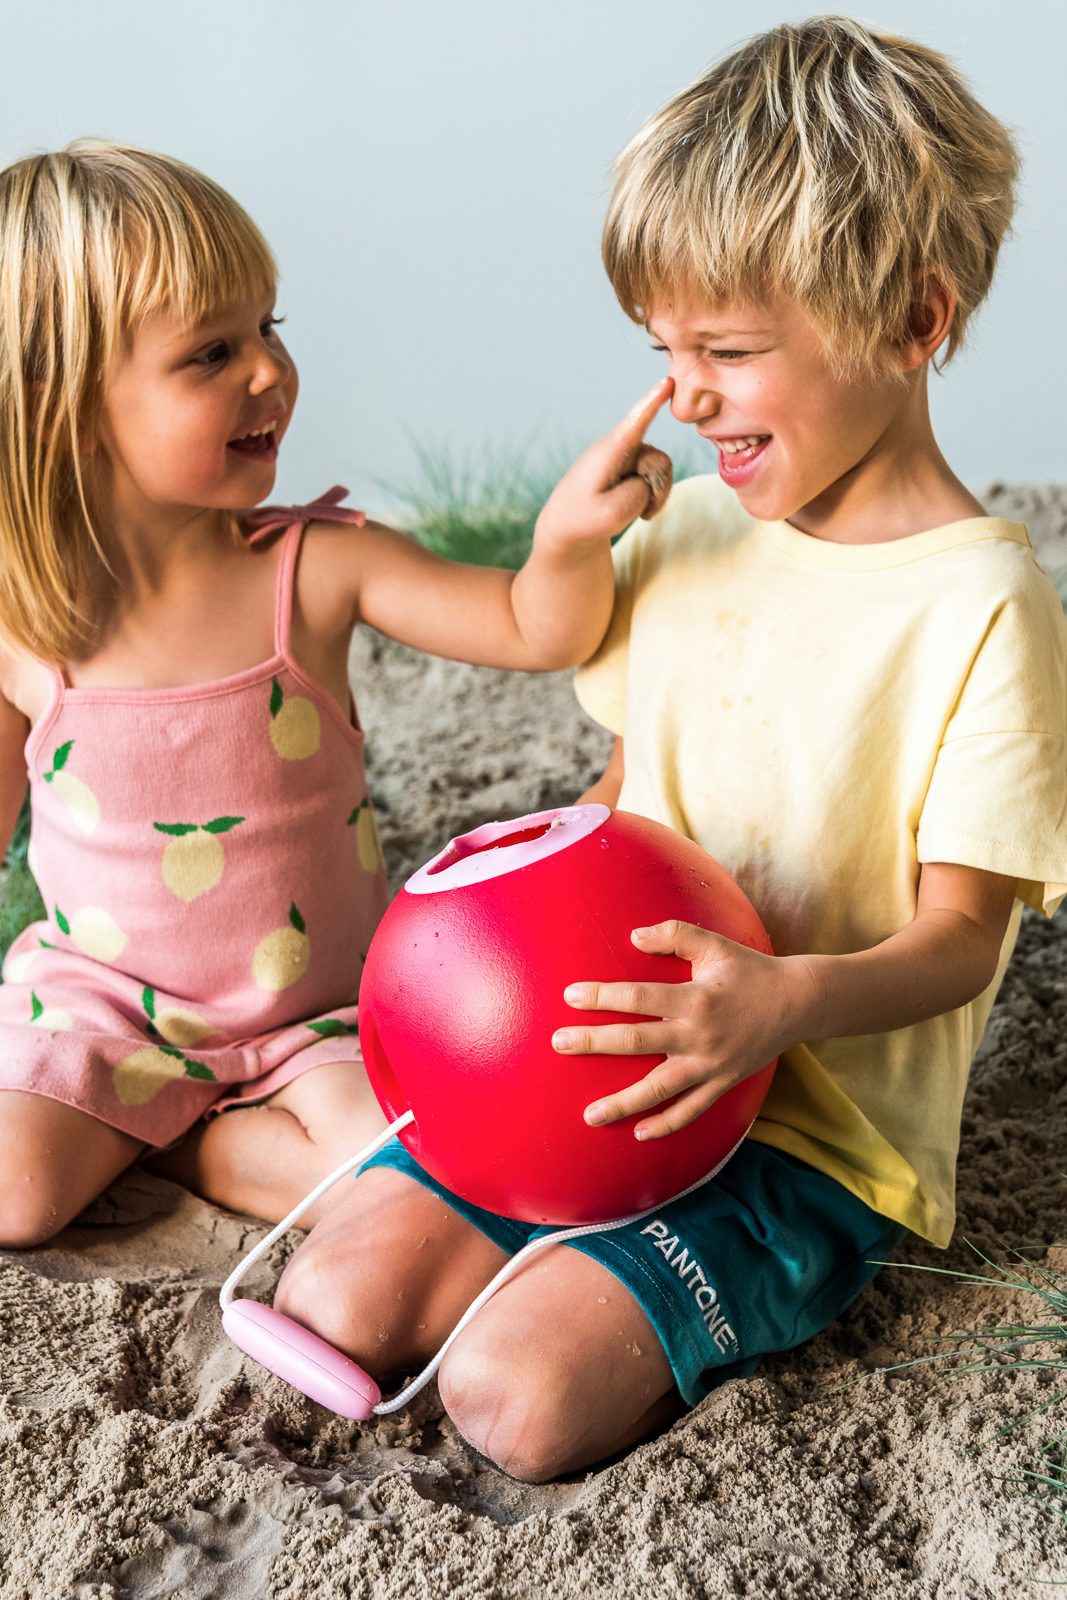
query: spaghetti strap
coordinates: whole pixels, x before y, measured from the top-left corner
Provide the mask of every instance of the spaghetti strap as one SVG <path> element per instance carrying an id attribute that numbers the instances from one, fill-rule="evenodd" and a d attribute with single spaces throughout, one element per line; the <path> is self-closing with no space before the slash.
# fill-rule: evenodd
<path id="1" fill-rule="evenodd" d="M 286 659 L 290 660 L 290 635 L 295 569 L 304 530 L 310 521 L 331 521 L 363 526 L 366 520 L 364 511 L 341 506 L 339 502 L 348 496 L 349 490 L 339 485 L 333 487 L 318 499 L 305 505 L 259 507 L 246 514 L 243 519 L 247 544 L 253 544 L 284 527 L 287 531 L 279 566 L 275 613 L 275 650 Z"/>

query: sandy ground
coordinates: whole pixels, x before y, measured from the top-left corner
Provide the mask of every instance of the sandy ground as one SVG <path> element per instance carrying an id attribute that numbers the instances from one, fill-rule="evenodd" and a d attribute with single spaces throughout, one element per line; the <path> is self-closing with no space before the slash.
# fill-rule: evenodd
<path id="1" fill-rule="evenodd" d="M 766 1362 L 759 1376 L 726 1386 L 664 1436 L 573 1480 L 533 1489 L 509 1481 L 464 1446 L 428 1390 L 408 1416 L 358 1426 L 334 1418 L 242 1358 L 219 1330 L 216 1290 L 239 1256 L 265 1230 L 134 1168 L 47 1249 L 0 1256 L 0 1596 L 8 1600 L 84 1597 L 258 1600 L 305 1597 L 673 1597 L 759 1596 L 970 1599 L 1047 1593 L 1039 1583 L 1067 1579 L 1067 1532 L 1009 1480 L 1051 1434 L 1067 1426 L 1067 1406 L 974 1454 L 969 1448 L 1053 1392 L 1047 1373 L 1006 1371 L 945 1381 L 929 1365 L 885 1374 L 878 1369 L 930 1351 L 924 1339 L 1036 1314 L 1032 1298 L 896 1265 L 885 1270 L 845 1317 L 799 1351 Z M 368 733 L 373 788 L 395 880 L 464 827 L 575 796 L 603 762 L 610 741 L 577 712 L 565 675 L 530 680 L 433 661 L 368 636 L 354 651 L 353 678 Z M 976 1263 L 965 1238 L 991 1253 L 1014 1245 L 1067 1269 L 1063 1223 L 1067 1161 L 1067 916 L 1047 925 L 1030 914 L 971 1078 L 960 1159 L 960 1229 L 947 1254 L 906 1241 L 900 1261 L 969 1271 Z M 1031 489 L 990 494 L 990 509 L 1030 519 L 1050 569 L 1067 568 L 1067 491 Z M 286 1256 L 279 1246 L 248 1281 L 248 1291 L 266 1298 Z"/>

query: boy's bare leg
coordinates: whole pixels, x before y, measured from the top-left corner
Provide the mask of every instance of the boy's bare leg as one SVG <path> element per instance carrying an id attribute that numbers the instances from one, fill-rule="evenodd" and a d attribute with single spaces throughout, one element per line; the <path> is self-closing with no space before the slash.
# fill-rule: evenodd
<path id="1" fill-rule="evenodd" d="M 38 1094 L 13 1089 L 0 1091 L 0 1247 L 12 1249 L 31 1248 L 50 1239 L 111 1183 L 143 1151 L 145 1143 L 76 1108 Z"/>
<path id="2" fill-rule="evenodd" d="M 601 1264 L 567 1247 L 550 1247 L 492 1299 L 449 1351 L 438 1378 L 443 1401 L 464 1437 L 507 1472 L 526 1481 L 540 1481 L 589 1465 L 656 1432 L 684 1410 L 666 1356 L 650 1323 L 632 1295 Z M 352 1356 L 388 1390 L 429 1361 L 475 1297 L 507 1260 L 507 1255 L 424 1186 L 391 1168 L 370 1169 L 297 1251 L 279 1282 L 274 1305 Z"/>
<path id="3" fill-rule="evenodd" d="M 176 1148 L 153 1155 L 145 1164 L 149 1169 L 226 1208 L 276 1222 L 288 1213 L 318 1182 L 382 1131 L 386 1124 L 360 1061 L 329 1063 L 302 1074 L 262 1103 L 236 1108 L 197 1123 Z M 300 1227 L 311 1228 L 347 1196 L 352 1182 L 341 1180 L 301 1220 Z"/>

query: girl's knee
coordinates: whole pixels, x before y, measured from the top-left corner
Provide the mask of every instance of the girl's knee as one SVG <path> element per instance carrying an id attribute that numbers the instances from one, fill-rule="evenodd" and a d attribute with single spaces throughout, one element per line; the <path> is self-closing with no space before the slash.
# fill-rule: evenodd
<path id="1" fill-rule="evenodd" d="M 68 1219 L 62 1215 L 50 1195 L 41 1193 L 39 1186 L 10 1175 L 0 1191 L 0 1248 L 11 1250 L 29 1250 L 44 1244 L 57 1234 Z"/>

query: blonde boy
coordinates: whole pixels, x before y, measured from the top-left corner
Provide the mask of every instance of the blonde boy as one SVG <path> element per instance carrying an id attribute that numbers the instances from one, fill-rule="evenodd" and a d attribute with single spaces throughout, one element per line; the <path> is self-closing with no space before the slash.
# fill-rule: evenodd
<path id="1" fill-rule="evenodd" d="M 451 1349 L 439 1376 L 444 1403 L 465 1436 L 512 1474 L 535 1480 L 577 1468 L 640 1439 L 730 1375 L 752 1371 L 761 1352 L 792 1347 L 840 1313 L 908 1230 L 944 1246 L 953 1228 L 953 1175 L 966 1074 L 1026 904 L 1050 915 L 1067 889 L 1065 620 L 1022 526 L 988 518 L 937 450 L 927 410 L 927 372 L 938 353 L 950 358 L 988 288 L 1011 210 L 1013 143 L 941 56 L 838 17 L 768 32 L 714 67 L 641 130 L 620 159 L 605 232 L 605 264 L 623 306 L 669 357 L 673 412 L 720 448 L 720 475 L 680 484 L 662 514 L 634 526 L 616 549 L 616 604 L 608 636 L 576 682 L 582 704 L 620 737 L 597 797 L 688 833 L 728 867 L 762 913 L 777 954 L 768 958 L 684 924 L 634 930 L 636 943 L 692 961 L 690 984 L 621 988 L 579 973 L 565 997 L 579 1009 L 625 1010 L 663 1020 L 557 1033 L 557 1050 L 666 1053 L 662 1066 L 585 1113 L 590 1125 L 637 1114 L 636 1138 L 666 1137 L 776 1054 L 782 1061 L 759 1121 L 720 1178 L 641 1225 L 546 1252 L 496 1296 Z M 395 1151 L 359 1177 L 354 1195 L 313 1231 L 283 1278 L 278 1301 L 384 1378 L 417 1368 L 507 1256 L 536 1231 L 466 1206 Z"/>

